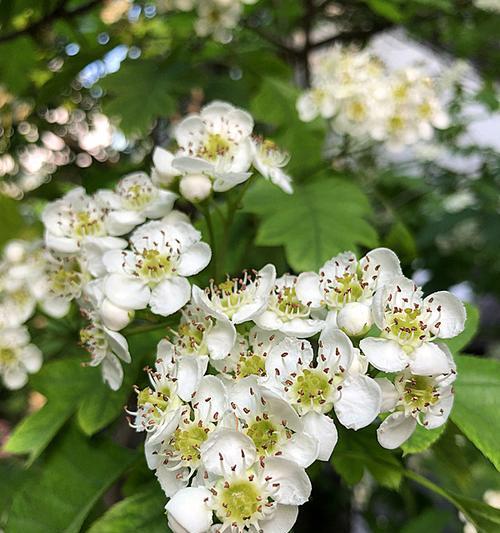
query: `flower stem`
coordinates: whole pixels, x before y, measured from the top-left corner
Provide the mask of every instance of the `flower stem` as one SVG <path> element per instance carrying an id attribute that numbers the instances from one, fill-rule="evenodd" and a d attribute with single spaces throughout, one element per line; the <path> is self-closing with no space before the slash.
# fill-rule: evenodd
<path id="1" fill-rule="evenodd" d="M 125 336 L 130 336 L 149 332 L 157 330 L 164 329 L 175 324 L 171 321 L 166 322 L 157 323 L 151 324 L 146 324 L 140 325 L 133 327 L 124 331 Z"/>
<path id="2" fill-rule="evenodd" d="M 202 213 L 206 221 L 210 242 L 212 250 L 212 263 L 213 275 L 214 279 L 218 279 L 218 265 L 217 246 L 213 223 L 211 214 L 209 206 L 200 206 L 200 210 Z"/>

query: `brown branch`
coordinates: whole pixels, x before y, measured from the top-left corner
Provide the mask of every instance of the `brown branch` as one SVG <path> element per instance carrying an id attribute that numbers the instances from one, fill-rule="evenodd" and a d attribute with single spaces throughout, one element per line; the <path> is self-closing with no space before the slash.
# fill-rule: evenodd
<path id="1" fill-rule="evenodd" d="M 67 20 L 86 13 L 102 2 L 102 0 L 91 0 L 87 3 L 70 10 L 66 6 L 68 0 L 61 0 L 53 10 L 39 20 L 19 30 L 13 31 L 4 35 L 0 35 L 0 43 L 7 42 L 24 35 L 34 35 L 43 27 L 52 23 L 59 19 L 63 18 Z"/>

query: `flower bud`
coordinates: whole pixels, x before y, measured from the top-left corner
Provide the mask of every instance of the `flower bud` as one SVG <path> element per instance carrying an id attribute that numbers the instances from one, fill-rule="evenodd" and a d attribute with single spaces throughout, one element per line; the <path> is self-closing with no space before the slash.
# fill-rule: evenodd
<path id="1" fill-rule="evenodd" d="M 209 196 L 212 188 L 212 184 L 210 179 L 208 176 L 201 174 L 194 174 L 181 177 L 179 188 L 181 195 L 189 201 L 194 203 L 202 201 Z"/>
<path id="2" fill-rule="evenodd" d="M 127 326 L 134 316 L 134 312 L 122 308 L 115 305 L 106 298 L 104 298 L 101 305 L 100 312 L 103 323 L 108 328 L 114 331 L 119 331 Z"/>
<path id="3" fill-rule="evenodd" d="M 370 307 L 358 302 L 353 302 L 345 305 L 339 312 L 337 316 L 337 324 L 340 329 L 344 331 L 347 335 L 356 337 L 364 334 L 371 328 L 373 321 Z"/>

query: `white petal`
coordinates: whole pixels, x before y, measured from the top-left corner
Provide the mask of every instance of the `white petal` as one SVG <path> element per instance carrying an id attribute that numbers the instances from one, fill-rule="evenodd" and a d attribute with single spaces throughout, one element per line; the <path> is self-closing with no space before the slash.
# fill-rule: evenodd
<path id="1" fill-rule="evenodd" d="M 104 285 L 104 291 L 107 298 L 114 304 L 125 309 L 144 309 L 147 305 L 150 299 L 150 290 L 143 281 L 132 277 L 119 274 L 111 274 L 106 279 Z"/>
<path id="2" fill-rule="evenodd" d="M 424 299 L 424 306 L 432 308 L 432 320 L 433 326 L 430 331 L 440 338 L 451 338 L 456 336 L 463 331 L 466 318 L 466 312 L 463 303 L 455 296 L 451 293 L 446 291 L 441 291 L 432 294 Z M 434 325 L 438 323 L 438 328 Z"/>
<path id="3" fill-rule="evenodd" d="M 373 276 L 377 276 L 375 283 L 375 288 L 381 287 L 391 281 L 395 278 L 402 275 L 402 272 L 398 256 L 392 250 L 385 248 L 377 248 L 367 253 L 360 261 L 360 266 L 363 273 L 363 279 L 372 285 L 373 280 Z"/>
<path id="4" fill-rule="evenodd" d="M 429 412 L 425 414 L 423 421 L 426 428 L 429 429 L 433 429 L 442 425 L 446 422 L 453 406 L 454 400 L 454 396 L 451 386 L 448 390 L 440 391 L 442 395 L 439 402 L 429 408 Z"/>
<path id="5" fill-rule="evenodd" d="M 282 456 L 283 458 L 294 462 L 303 468 L 307 468 L 309 466 L 318 458 L 319 450 L 319 441 L 315 438 L 305 433 L 295 433 L 291 438 L 287 440 L 281 448 Z"/>
<path id="6" fill-rule="evenodd" d="M 49 232 L 45 232 L 45 244 L 48 248 L 57 252 L 64 253 L 75 253 L 79 251 L 79 242 L 75 239 L 64 237 L 60 237 L 56 236 Z"/>
<path id="7" fill-rule="evenodd" d="M 277 504 L 275 511 L 268 520 L 263 520 L 259 522 L 259 526 L 262 532 L 263 533 L 287 533 L 291 530 L 297 519 L 298 513 L 298 507 L 294 505 L 287 505 Z"/>
<path id="8" fill-rule="evenodd" d="M 275 312 L 268 310 L 259 314 L 253 318 L 254 322 L 261 328 L 268 331 L 278 331 L 282 327 L 283 323 L 282 321 Z"/>
<path id="9" fill-rule="evenodd" d="M 155 219 L 163 217 L 169 213 L 172 210 L 174 203 L 178 196 L 174 193 L 170 191 L 160 190 L 158 192 L 158 198 L 143 210 L 143 215 L 151 219 Z"/>
<path id="10" fill-rule="evenodd" d="M 225 192 L 238 185 L 244 182 L 250 178 L 252 174 L 251 172 L 241 172 L 223 173 L 225 174 L 215 172 L 214 175 L 216 179 L 215 180 L 213 186 L 213 190 L 216 192 Z"/>
<path id="11" fill-rule="evenodd" d="M 113 353 L 123 361 L 127 363 L 131 363 L 131 357 L 130 355 L 127 341 L 125 337 L 119 333 L 103 327 L 104 332 L 106 333 L 108 342 Z"/>
<path id="12" fill-rule="evenodd" d="M 118 331 L 126 327 L 130 322 L 134 313 L 113 304 L 108 298 L 104 298 L 100 306 L 100 314 L 104 325 L 114 331 Z"/>
<path id="13" fill-rule="evenodd" d="M 176 362 L 177 366 L 177 393 L 181 399 L 187 402 L 191 400 L 192 397 L 199 387 L 201 379 L 205 372 L 208 364 L 208 357 L 198 356 L 177 356 Z"/>
<path id="14" fill-rule="evenodd" d="M 40 304 L 41 307 L 45 313 L 54 318 L 61 318 L 65 316 L 69 312 L 70 306 L 70 302 L 63 298 L 48 298 L 41 301 Z"/>
<path id="15" fill-rule="evenodd" d="M 265 361 L 266 370 L 266 374 L 271 377 L 278 375 L 284 380 L 289 375 L 294 372 L 297 372 L 297 368 L 301 366 L 307 367 L 313 358 L 313 351 L 311 345 L 308 341 L 291 338 L 286 338 L 281 342 L 272 348 Z"/>
<path id="16" fill-rule="evenodd" d="M 319 450 L 318 459 L 322 461 L 328 461 L 330 458 L 338 439 L 338 434 L 336 428 L 332 419 L 325 415 L 314 412 L 309 412 L 302 418 L 304 425 L 304 431 L 318 440 L 319 444 Z"/>
<path id="17" fill-rule="evenodd" d="M 307 338 L 312 336 L 318 333 L 323 328 L 324 324 L 323 320 L 308 319 L 294 318 L 294 319 L 287 321 L 283 323 L 279 330 L 286 335 L 301 338 Z"/>
<path id="18" fill-rule="evenodd" d="M 19 366 L 14 366 L 16 367 L 6 369 L 3 374 L 2 378 L 5 385 L 7 389 L 14 390 L 20 389 L 27 383 L 28 379 L 27 373 L 23 368 Z"/>
<path id="19" fill-rule="evenodd" d="M 347 428 L 357 430 L 370 424 L 378 415 L 380 411 L 381 401 L 381 391 L 377 383 L 371 378 L 367 376 L 358 376 L 354 378 L 348 377 L 342 384 L 342 388 L 340 392 L 340 397 L 335 404 L 335 412 L 340 422 Z"/>
<path id="20" fill-rule="evenodd" d="M 288 505 L 301 505 L 309 499 L 312 488 L 311 483 L 304 469 L 300 467 L 294 462 L 278 457 L 270 457 L 265 460 L 264 473 L 264 477 L 272 477 L 269 483 L 273 485 L 279 482 L 279 487 L 274 497 L 277 502 Z"/>
<path id="21" fill-rule="evenodd" d="M 402 412 L 395 412 L 387 417 L 378 428 L 377 433 L 378 440 L 381 446 L 388 449 L 395 449 L 405 442 L 411 435 L 415 429 L 416 425 L 416 419 L 410 416 L 408 417 Z"/>
<path id="22" fill-rule="evenodd" d="M 212 496 L 208 489 L 201 487 L 189 487 L 181 490 L 174 495 L 167 504 L 165 508 L 170 518 L 171 518 L 188 533 L 205 533 L 210 527 L 212 523 L 212 511 L 206 502 Z M 179 532 L 174 529 L 175 533 Z"/>
<path id="23" fill-rule="evenodd" d="M 320 289 L 320 278 L 318 274 L 313 272 L 304 272 L 298 276 L 295 288 L 297 297 L 302 303 L 311 305 L 311 307 L 320 307 L 322 304 L 323 296 Z"/>
<path id="24" fill-rule="evenodd" d="M 254 464 L 257 455 L 254 443 L 249 437 L 237 431 L 226 429 L 221 429 L 212 433 L 207 440 L 200 447 L 202 463 L 208 472 L 218 475 L 223 476 L 228 472 L 233 471 L 238 475 L 244 474 L 247 469 Z"/>
<path id="25" fill-rule="evenodd" d="M 179 171 L 189 173 L 201 173 L 206 172 L 212 174 L 214 171 L 214 165 L 211 163 L 203 159 L 195 157 L 182 156 L 175 157 L 172 163 L 173 167 Z"/>
<path id="26" fill-rule="evenodd" d="M 208 333 L 206 337 L 206 341 L 210 356 L 213 360 L 219 360 L 228 356 L 232 349 L 236 341 L 236 331 L 234 326 L 227 318 L 222 320 L 217 320 L 213 328 Z"/>
<path id="27" fill-rule="evenodd" d="M 320 336 L 319 359 L 318 361 L 322 368 L 338 369 L 341 365 L 345 369 L 349 369 L 353 360 L 354 354 L 354 349 L 351 341 L 347 335 L 330 322 L 327 327 L 325 327 Z"/>
<path id="28" fill-rule="evenodd" d="M 172 167 L 172 162 L 175 156 L 169 151 L 158 146 L 154 149 L 152 157 L 153 163 L 156 169 L 160 174 L 170 176 L 175 176 L 179 174 L 179 173 L 176 169 Z"/>
<path id="29" fill-rule="evenodd" d="M 108 251 L 103 254 L 102 259 L 103 264 L 108 272 L 111 273 L 127 274 L 135 270 L 136 258 L 135 254 L 133 252 L 126 250 L 113 249 Z"/>
<path id="30" fill-rule="evenodd" d="M 41 367 L 43 362 L 43 358 L 41 350 L 33 344 L 29 344 L 23 348 L 22 353 L 22 362 L 25 367 L 29 373 L 34 373 L 38 371 Z"/>
<path id="31" fill-rule="evenodd" d="M 189 301 L 191 290 L 191 286 L 186 278 L 178 276 L 164 280 L 151 291 L 150 307 L 153 313 L 164 316 L 168 316 L 176 312 L 184 306 Z"/>
<path id="32" fill-rule="evenodd" d="M 433 375 L 449 373 L 451 369 L 450 361 L 446 354 L 439 345 L 431 342 L 426 342 L 414 350 L 411 355 L 410 368 L 413 374 L 420 375 Z"/>
<path id="33" fill-rule="evenodd" d="M 217 309 L 215 307 L 210 300 L 205 292 L 197 286 L 193 284 L 192 289 L 192 300 L 195 305 L 199 307 L 205 312 L 209 315 L 218 319 L 223 320 L 227 319 L 226 315 L 225 315 Z"/>
<path id="34" fill-rule="evenodd" d="M 201 380 L 192 400 L 192 405 L 198 404 L 197 409 L 200 419 L 213 421 L 220 420 L 227 410 L 227 406 L 228 402 L 226 389 L 221 379 L 215 376 L 209 375 L 205 375 Z"/>
<path id="35" fill-rule="evenodd" d="M 210 246 L 206 243 L 200 242 L 191 246 L 180 255 L 180 262 L 177 267 L 177 273 L 181 276 L 191 276 L 196 274 L 203 270 L 210 262 L 212 254 Z"/>
<path id="36" fill-rule="evenodd" d="M 380 413 L 391 411 L 395 408 L 398 401 L 399 396 L 397 391 L 393 383 L 386 378 L 375 378 L 375 380 L 379 386 L 381 390 L 382 394 L 382 399 L 380 409 Z"/>
<path id="37" fill-rule="evenodd" d="M 360 341 L 360 347 L 370 363 L 378 369 L 387 372 L 396 372 L 402 370 L 407 365 L 409 361 L 407 356 L 400 346 L 396 341 L 380 338 L 369 337 Z"/>
<path id="38" fill-rule="evenodd" d="M 171 465 L 166 465 L 161 460 L 159 464 L 156 468 L 155 475 L 159 482 L 161 487 L 168 498 L 173 497 L 178 492 L 187 486 L 189 480 L 188 469 L 186 468 L 177 470 L 172 470 Z"/>
<path id="39" fill-rule="evenodd" d="M 141 224 L 145 221 L 145 217 L 139 212 L 128 210 L 121 210 L 119 211 L 111 211 L 106 218 L 106 224 L 109 234 L 118 236 L 119 235 L 123 235 L 132 231 L 137 226 Z"/>
<path id="40" fill-rule="evenodd" d="M 110 353 L 109 353 L 102 362 L 101 369 L 104 381 L 108 383 L 109 387 L 113 390 L 118 390 L 122 384 L 123 378 L 123 369 L 117 357 Z"/>

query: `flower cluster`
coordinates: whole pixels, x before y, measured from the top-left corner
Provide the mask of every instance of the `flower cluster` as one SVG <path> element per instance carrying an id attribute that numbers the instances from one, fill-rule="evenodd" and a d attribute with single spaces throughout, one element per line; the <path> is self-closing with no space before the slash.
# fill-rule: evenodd
<path id="1" fill-rule="evenodd" d="M 217 41 L 224 43 L 228 43 L 232 38 L 232 32 L 236 28 L 243 13 L 244 4 L 255 4 L 258 0 L 159 0 L 157 3 L 159 10 L 163 12 L 176 10 L 185 11 L 189 11 L 196 10 L 197 18 L 194 24 L 195 33 L 200 37 L 212 36 Z"/>
<path id="2" fill-rule="evenodd" d="M 448 115 L 439 99 L 434 81 L 417 68 L 412 67 L 389 72 L 381 60 L 368 52 L 348 47 L 336 46 L 320 57 L 314 65 L 312 87 L 301 95 L 296 103 L 300 118 L 304 121 L 309 121 L 319 116 L 332 121 L 332 126 L 337 133 L 346 134 L 358 139 L 366 139 L 386 143 L 389 149 L 397 150 L 421 140 L 430 140 L 433 136 L 435 128 L 446 128 L 449 123 Z"/>
<path id="3" fill-rule="evenodd" d="M 153 155 L 154 168 L 152 172 L 152 178 L 156 184 L 167 187 L 171 186 L 178 180 L 180 194 L 191 202 L 201 202 L 213 192 L 224 192 L 248 180 L 252 176 L 251 165 L 264 177 L 288 193 L 292 193 L 291 178 L 282 170 L 289 160 L 288 154 L 280 149 L 273 141 L 253 135 L 254 121 L 250 114 L 225 102 L 215 101 L 202 108 L 199 113 L 194 113 L 184 118 L 175 128 L 174 135 L 177 146 L 175 154 L 158 146 Z"/>
<path id="4" fill-rule="evenodd" d="M 137 392 L 137 409 L 129 411 L 131 426 L 146 433 L 145 454 L 169 501 L 166 506 L 170 527 L 175 533 L 232 532 L 256 531 L 286 533 L 294 526 L 299 506 L 308 500 L 312 488 L 305 469 L 315 461 L 328 461 L 338 440 L 335 421 L 354 431 L 367 426 L 382 414 L 377 436 L 382 447 L 395 448 L 408 439 L 418 424 L 429 430 L 445 423 L 453 403 L 453 383 L 456 373 L 452 355 L 440 340 L 456 336 L 464 329 L 465 311 L 460 301 L 449 292 L 438 292 L 424 298 L 420 289 L 402 274 L 398 258 L 392 251 L 379 247 L 358 260 L 352 252 L 342 253 L 326 262 L 319 271 L 277 277 L 273 264 L 203 289 L 193 284 L 191 299 L 182 310 L 178 327 L 159 343 L 155 367 L 148 370 L 151 385 Z"/>

